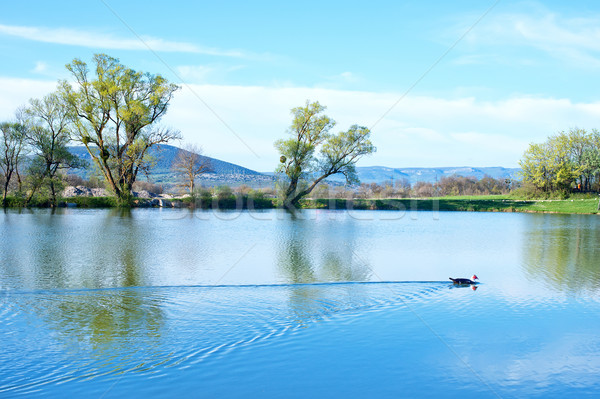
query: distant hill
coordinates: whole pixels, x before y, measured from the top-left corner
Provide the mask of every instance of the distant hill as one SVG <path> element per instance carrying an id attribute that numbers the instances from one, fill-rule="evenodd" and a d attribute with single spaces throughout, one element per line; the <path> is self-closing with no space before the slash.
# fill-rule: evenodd
<path id="1" fill-rule="evenodd" d="M 183 151 L 177 147 L 163 144 L 152 147 L 149 151 L 149 155 L 155 157 L 157 161 L 156 165 L 152 168 L 152 173 L 163 173 L 170 172 L 172 164 L 180 150 Z M 238 165 L 202 155 L 202 159 L 209 161 L 211 167 L 209 173 L 237 175 L 263 175 L 260 173 Z M 68 148 L 71 153 L 91 163 L 91 157 L 84 146 L 72 146 Z"/>
<path id="2" fill-rule="evenodd" d="M 420 181 L 433 183 L 442 178 L 454 175 L 466 177 L 474 177 L 478 179 L 488 176 L 499 179 L 511 178 L 512 179 L 521 179 L 518 175 L 520 168 L 488 167 L 451 167 L 429 168 L 394 168 L 378 166 L 373 166 L 369 167 L 356 167 L 360 181 L 364 183 L 381 183 L 385 181 L 406 179 L 412 184 Z M 344 176 L 334 176 L 329 179 L 335 181 L 344 181 Z"/>
<path id="3" fill-rule="evenodd" d="M 272 176 L 268 176 L 258 172 L 235 164 L 210 157 L 202 156 L 202 159 L 209 162 L 211 168 L 199 179 L 199 183 L 209 186 L 219 185 L 223 184 L 234 185 L 246 184 L 250 186 L 264 186 L 270 184 L 273 180 Z M 148 153 L 156 159 L 156 163 L 150 171 L 149 177 L 151 181 L 166 185 L 171 185 L 176 183 L 178 178 L 172 169 L 172 165 L 179 151 L 186 151 L 174 146 L 162 144 L 152 147 Z M 88 162 L 90 166 L 88 169 L 76 171 L 77 174 L 88 179 L 93 170 L 92 165 L 93 163 L 90 155 L 84 146 L 70 146 L 69 151 L 80 158 Z M 145 177 L 139 176 L 138 180 Z"/>

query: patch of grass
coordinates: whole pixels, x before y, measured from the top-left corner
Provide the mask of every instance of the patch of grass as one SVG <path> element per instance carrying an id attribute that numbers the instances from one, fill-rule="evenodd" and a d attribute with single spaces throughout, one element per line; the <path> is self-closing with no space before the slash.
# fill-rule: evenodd
<path id="1" fill-rule="evenodd" d="M 545 200 L 531 201 L 532 203 L 522 209 L 524 210 L 535 212 L 545 212 L 568 213 L 598 213 L 598 199 L 568 199 L 566 200 Z"/>
<path id="2" fill-rule="evenodd" d="M 453 196 L 437 197 L 438 199 L 449 200 L 453 199 L 468 200 L 500 200 L 511 199 L 510 195 L 506 194 L 501 194 L 499 195 L 482 195 L 460 196 Z"/>
<path id="3" fill-rule="evenodd" d="M 81 197 L 76 197 L 64 198 L 61 202 L 64 204 L 74 204 L 78 207 L 85 208 L 111 208 L 117 206 L 117 197 Z"/>

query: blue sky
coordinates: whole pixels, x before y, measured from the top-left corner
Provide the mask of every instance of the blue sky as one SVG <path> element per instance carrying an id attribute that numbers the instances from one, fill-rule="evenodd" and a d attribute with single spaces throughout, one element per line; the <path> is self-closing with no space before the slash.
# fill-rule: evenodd
<path id="1" fill-rule="evenodd" d="M 543 141 L 547 136 L 572 127 L 600 128 L 599 78 L 600 60 L 600 5 L 593 1 L 535 1 L 371 2 L 279 2 L 203 2 L 103 1 L 8 2 L 0 16 L 0 119 L 10 119 L 17 107 L 54 89 L 57 80 L 70 77 L 63 66 L 75 57 L 90 62 L 92 55 L 103 51 L 135 69 L 162 74 L 181 86 L 163 123 L 181 131 L 185 141 L 202 145 L 206 154 L 261 171 L 274 170 L 278 157 L 271 143 L 283 136 L 290 121 L 289 109 L 311 99 L 328 106 L 328 114 L 339 122 L 335 129 L 345 130 L 354 122 L 371 128 L 378 153 L 361 161 L 358 165 L 411 166 L 515 166 L 528 143 Z"/>

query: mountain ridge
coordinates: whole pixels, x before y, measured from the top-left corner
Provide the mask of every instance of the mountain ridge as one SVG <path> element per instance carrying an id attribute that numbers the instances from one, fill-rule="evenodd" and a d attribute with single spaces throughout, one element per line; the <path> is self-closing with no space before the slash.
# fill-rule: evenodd
<path id="1" fill-rule="evenodd" d="M 520 168 L 490 167 L 476 167 L 468 166 L 446 167 L 418 167 L 396 168 L 377 166 L 370 166 L 366 167 L 357 167 L 357 173 L 361 182 L 370 183 L 375 182 L 380 183 L 384 181 L 388 181 L 402 179 L 407 179 L 410 183 L 423 182 L 428 182 L 433 183 L 445 177 L 455 176 L 470 177 L 480 179 L 486 176 L 498 179 L 519 179 Z"/>
<path id="2" fill-rule="evenodd" d="M 519 168 L 462 166 L 458 167 L 417 167 L 397 168 L 382 166 L 355 167 L 361 183 L 380 183 L 406 179 L 412 184 L 419 182 L 428 182 L 433 183 L 444 177 L 457 176 L 481 178 L 488 176 L 498 179 L 519 179 Z M 272 184 L 274 177 L 274 172 L 259 172 L 233 163 L 202 155 L 202 159 L 209 162 L 211 166 L 208 172 L 199 178 L 199 183 L 211 186 L 222 184 L 237 185 L 244 184 L 259 187 Z M 149 178 L 155 182 L 162 184 L 174 184 L 178 178 L 176 174 L 172 169 L 172 165 L 179 151 L 186 151 L 177 147 L 165 144 L 161 144 L 150 149 L 149 154 L 156 159 L 156 164 L 150 169 Z M 69 151 L 92 165 L 92 159 L 84 146 L 70 146 Z M 342 175 L 335 175 L 330 177 L 325 181 L 335 184 L 343 184 L 345 180 Z M 89 178 L 94 168 L 90 167 L 84 170 L 74 172 L 82 177 Z"/>
<path id="3" fill-rule="evenodd" d="M 405 179 L 412 184 L 419 182 L 425 182 L 434 183 L 445 177 L 455 176 L 470 177 L 478 179 L 488 176 L 497 179 L 505 179 L 520 180 L 519 172 L 521 168 L 489 167 L 472 167 L 468 166 L 454 167 L 422 167 L 396 168 L 380 166 L 367 166 L 365 167 L 356 167 L 356 172 L 361 183 L 381 183 Z M 326 181 L 338 184 L 344 183 L 345 179 L 343 175 L 334 175 L 326 179 Z M 273 176 L 273 172 L 263 172 L 264 174 Z"/>

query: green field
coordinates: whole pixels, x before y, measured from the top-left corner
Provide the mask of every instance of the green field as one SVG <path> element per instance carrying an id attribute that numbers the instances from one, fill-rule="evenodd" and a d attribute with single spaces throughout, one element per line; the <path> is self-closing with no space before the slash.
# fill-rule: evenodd
<path id="1" fill-rule="evenodd" d="M 316 199 L 303 202 L 304 208 L 344 209 L 406 210 L 445 211 L 477 211 L 500 212 L 531 212 L 554 213 L 578 213 L 593 214 L 598 213 L 598 199 L 539 200 L 522 200 L 511 198 L 507 196 L 464 196 L 462 197 L 449 197 L 418 199 L 376 199 L 356 200 L 334 199 Z"/>

